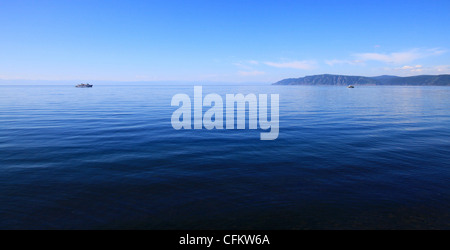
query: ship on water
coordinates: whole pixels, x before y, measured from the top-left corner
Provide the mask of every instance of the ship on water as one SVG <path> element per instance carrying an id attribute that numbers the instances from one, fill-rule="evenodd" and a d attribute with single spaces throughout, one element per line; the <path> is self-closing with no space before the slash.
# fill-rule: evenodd
<path id="1" fill-rule="evenodd" d="M 83 84 L 79 84 L 74 87 L 81 88 L 91 88 L 94 86 L 88 83 L 85 84 L 81 83 Z"/>

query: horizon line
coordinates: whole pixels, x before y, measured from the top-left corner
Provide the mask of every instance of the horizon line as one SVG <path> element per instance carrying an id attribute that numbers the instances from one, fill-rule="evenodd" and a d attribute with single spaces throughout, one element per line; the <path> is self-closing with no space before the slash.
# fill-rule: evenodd
<path id="1" fill-rule="evenodd" d="M 229 83 L 238 84 L 242 84 L 249 83 L 253 84 L 262 83 L 269 83 L 272 81 L 230 81 L 198 80 L 185 80 L 187 81 L 181 80 L 103 80 L 81 79 L 63 79 L 59 80 L 49 79 L 8 79 L 0 78 L 0 81 L 12 81 L 47 82 L 97 82 L 128 83 L 186 83 L 184 84 L 191 83 L 218 83 L 231 84 Z M 402 77 L 429 76 L 435 76 L 450 75 L 450 73 L 438 74 L 425 74 L 404 76 L 392 75 L 387 74 L 379 75 L 368 76 L 364 75 L 342 74 L 323 73 L 317 74 L 308 75 L 293 77 L 287 77 L 280 79 L 300 78 L 309 76 L 330 75 L 352 76 L 369 77 L 389 76 Z"/>

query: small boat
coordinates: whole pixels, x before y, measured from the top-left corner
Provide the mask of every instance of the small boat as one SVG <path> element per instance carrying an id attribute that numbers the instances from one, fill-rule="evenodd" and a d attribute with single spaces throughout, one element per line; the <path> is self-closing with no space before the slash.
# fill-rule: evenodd
<path id="1" fill-rule="evenodd" d="M 354 86 L 352 85 L 350 85 L 346 88 L 354 88 Z"/>
<path id="2" fill-rule="evenodd" d="M 81 88 L 92 88 L 93 86 L 93 85 L 86 83 L 88 84 L 79 84 L 74 87 Z"/>

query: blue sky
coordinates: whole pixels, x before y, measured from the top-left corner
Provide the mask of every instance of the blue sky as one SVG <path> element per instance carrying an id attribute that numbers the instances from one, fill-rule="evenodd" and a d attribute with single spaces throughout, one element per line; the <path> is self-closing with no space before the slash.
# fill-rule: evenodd
<path id="1" fill-rule="evenodd" d="M 0 79 L 65 80 L 162 81 L 247 82 L 273 82 L 284 78 L 326 73 L 370 76 L 386 74 L 403 75 L 434 74 L 450 74 L 450 1 L 429 0 L 419 1 L 340 1 L 336 0 L 292 1 L 205 0 L 163 1 L 111 1 L 77 0 L 42 1 L 0 0 Z"/>

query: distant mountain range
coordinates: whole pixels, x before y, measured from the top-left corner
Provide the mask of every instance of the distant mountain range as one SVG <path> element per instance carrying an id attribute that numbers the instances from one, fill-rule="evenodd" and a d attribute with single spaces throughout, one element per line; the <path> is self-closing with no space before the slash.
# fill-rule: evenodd
<path id="1" fill-rule="evenodd" d="M 423 75 L 407 77 L 403 77 L 386 75 L 373 77 L 356 76 L 338 75 L 324 74 L 322 75 L 316 75 L 297 78 L 291 78 L 282 80 L 273 84 L 274 85 L 334 85 L 338 86 L 357 85 L 400 85 L 423 86 L 450 86 L 450 75 Z"/>

